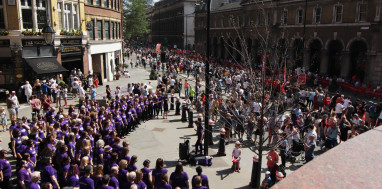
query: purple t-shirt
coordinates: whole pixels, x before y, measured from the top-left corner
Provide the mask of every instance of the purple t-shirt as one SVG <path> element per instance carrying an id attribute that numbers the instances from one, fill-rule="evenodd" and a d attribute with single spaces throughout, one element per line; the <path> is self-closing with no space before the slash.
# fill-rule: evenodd
<path id="1" fill-rule="evenodd" d="M 138 189 L 143 189 L 147 188 L 147 185 L 142 181 L 136 184 Z"/>
<path id="2" fill-rule="evenodd" d="M 195 186 L 197 187 L 193 187 L 193 189 L 209 189 L 207 187 L 203 186 Z"/>
<path id="3" fill-rule="evenodd" d="M 53 186 L 55 188 L 56 188 L 58 187 L 54 185 L 52 179 L 51 181 L 51 176 L 55 176 L 56 180 L 57 178 L 57 173 L 56 169 L 55 169 L 51 166 L 50 165 L 43 167 L 43 168 L 41 172 L 41 181 L 42 183 L 46 182 L 50 182 Z"/>
<path id="4" fill-rule="evenodd" d="M 119 183 L 117 178 L 113 176 L 112 175 L 109 182 L 109 186 L 116 188 L 119 187 Z"/>
<path id="5" fill-rule="evenodd" d="M 110 186 L 101 186 L 96 189 L 114 189 L 114 187 Z"/>
<path id="6" fill-rule="evenodd" d="M 30 186 L 29 185 L 31 181 L 31 179 L 27 170 L 23 168 L 24 169 L 20 169 L 18 173 L 17 177 L 19 181 L 24 181 L 24 182 L 26 186 Z"/>
<path id="7" fill-rule="evenodd" d="M 81 189 L 94 189 L 94 183 L 93 179 L 84 176 L 79 179 L 79 184 Z"/>
<path id="8" fill-rule="evenodd" d="M 159 186 L 161 183 L 161 174 L 169 172 L 168 171 L 168 170 L 164 168 L 160 169 L 154 169 L 152 173 L 152 175 L 155 179 L 154 187 L 155 185 L 155 187 L 159 187 Z"/>
<path id="9" fill-rule="evenodd" d="M 186 172 L 182 172 L 184 173 L 180 175 L 174 172 L 173 172 L 170 177 L 170 179 L 172 182 L 171 186 L 174 188 L 176 187 L 180 187 L 182 189 L 186 189 L 187 187 L 187 183 L 189 178 Z"/>
<path id="10" fill-rule="evenodd" d="M 40 189 L 40 186 L 36 183 L 31 183 L 28 189 Z"/>
<path id="11" fill-rule="evenodd" d="M 147 168 L 142 168 L 141 170 L 143 174 L 143 179 L 142 180 L 147 184 L 145 185 L 149 185 L 150 184 L 149 177 L 149 172 L 150 174 L 151 170 Z"/>
<path id="12" fill-rule="evenodd" d="M 138 169 L 136 165 L 134 163 L 133 165 L 129 164 L 127 168 L 128 171 L 130 172 L 134 171 Z"/>
<path id="13" fill-rule="evenodd" d="M 201 174 L 200 176 L 202 180 L 202 186 L 207 186 L 208 179 L 207 175 Z M 194 175 L 192 179 L 193 181 L 195 177 L 199 175 Z"/>
<path id="14" fill-rule="evenodd" d="M 163 183 L 164 182 L 160 182 L 158 186 L 159 189 L 172 189 L 171 185 Z"/>
<path id="15" fill-rule="evenodd" d="M 12 171 L 10 163 L 5 159 L 0 159 L 0 170 L 2 170 L 4 178 L 10 178 L 12 176 L 12 172 L 10 171 Z"/>

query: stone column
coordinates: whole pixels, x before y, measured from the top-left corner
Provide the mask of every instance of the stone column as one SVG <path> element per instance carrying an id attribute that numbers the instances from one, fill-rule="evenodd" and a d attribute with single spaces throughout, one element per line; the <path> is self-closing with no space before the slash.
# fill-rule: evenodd
<path id="1" fill-rule="evenodd" d="M 305 47 L 304 51 L 304 55 L 303 66 L 307 72 L 309 70 L 311 62 L 310 61 L 311 57 L 310 56 L 310 49 L 306 49 Z"/>
<path id="2" fill-rule="evenodd" d="M 89 73 L 94 74 L 92 62 L 92 57 L 90 48 L 87 48 L 88 63 Z"/>
<path id="3" fill-rule="evenodd" d="M 31 3 L 32 1 L 32 17 L 33 27 L 34 31 L 37 31 L 38 27 L 37 16 L 37 9 L 36 0 L 32 0 Z M 45 10 L 48 11 L 48 8 Z"/>
<path id="4" fill-rule="evenodd" d="M 319 72 L 321 74 L 327 74 L 328 72 L 328 53 L 326 49 L 323 49 L 321 53 L 321 60 Z"/>
<path id="5" fill-rule="evenodd" d="M 349 78 L 351 77 L 350 73 L 351 69 L 351 63 L 350 58 L 349 51 L 343 51 L 341 55 L 342 62 L 341 63 L 341 70 L 340 77 L 345 78 Z"/>

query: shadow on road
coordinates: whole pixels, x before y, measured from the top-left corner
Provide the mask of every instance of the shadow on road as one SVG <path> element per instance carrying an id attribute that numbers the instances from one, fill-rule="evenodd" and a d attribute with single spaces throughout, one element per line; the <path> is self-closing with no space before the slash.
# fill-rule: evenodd
<path id="1" fill-rule="evenodd" d="M 223 180 L 227 177 L 232 173 L 233 173 L 232 169 L 230 168 L 225 169 L 216 171 L 216 175 L 220 176 L 221 178 L 221 180 Z"/>

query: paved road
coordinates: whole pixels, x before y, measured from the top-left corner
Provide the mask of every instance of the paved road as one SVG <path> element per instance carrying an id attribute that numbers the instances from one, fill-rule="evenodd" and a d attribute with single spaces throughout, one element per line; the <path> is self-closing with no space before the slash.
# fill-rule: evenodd
<path id="1" fill-rule="evenodd" d="M 182 123 L 179 116 L 175 116 L 173 111 L 169 112 L 168 120 L 160 119 L 154 119 L 140 125 L 138 129 L 129 135 L 126 139 L 130 141 L 130 155 L 138 155 L 138 161 L 137 165 L 140 169 L 144 160 L 149 159 L 152 163 L 151 168 L 155 167 L 155 160 L 159 157 L 164 158 L 166 167 L 170 173 L 174 171 L 179 158 L 179 143 L 184 141 L 179 137 L 190 137 L 191 150 L 196 141 L 196 134 L 193 128 L 188 128 L 188 123 Z M 232 143 L 226 146 L 226 150 L 227 156 L 223 157 L 214 157 L 212 167 L 203 167 L 203 173 L 209 176 L 211 188 L 247 188 L 250 181 L 252 166 L 252 158 L 254 154 L 248 147 L 251 143 L 245 142 L 248 146 L 244 145 L 242 150 L 241 173 L 232 172 L 231 169 L 232 162 L 231 155 L 234 144 Z M 118 81 L 106 82 L 113 90 L 117 85 L 124 89 L 130 83 L 136 82 L 149 83 L 149 72 L 141 68 L 129 68 L 131 78 L 122 78 Z M 210 147 L 209 154 L 213 156 L 218 152 L 218 128 L 214 128 L 214 145 Z M 3 141 L 0 145 L 1 148 L 8 149 L 9 134 L 5 132 L 0 132 L 0 137 Z M 21 106 L 20 116 L 31 116 L 31 110 L 27 103 Z M 194 166 L 187 165 L 183 168 L 191 178 L 196 173 Z M 302 164 L 288 165 L 290 168 L 286 170 L 288 174 Z M 98 94 L 102 94 L 105 90 L 105 86 L 100 86 L 97 90 Z M 264 157 L 263 162 L 263 174 L 266 170 L 266 161 Z M 69 100 L 69 104 L 75 104 L 75 101 Z M 157 81 L 150 81 L 155 84 Z M 8 160 L 12 161 L 11 156 Z M 192 86 L 195 83 L 191 82 Z M 265 150 L 264 154 L 268 153 Z"/>

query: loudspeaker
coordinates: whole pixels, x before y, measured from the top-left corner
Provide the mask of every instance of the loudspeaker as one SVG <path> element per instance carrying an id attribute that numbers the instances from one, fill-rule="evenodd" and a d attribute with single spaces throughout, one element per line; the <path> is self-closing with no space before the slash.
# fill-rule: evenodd
<path id="1" fill-rule="evenodd" d="M 189 156 L 189 140 L 187 140 L 183 143 L 179 143 L 179 159 L 182 160 L 188 160 Z"/>

